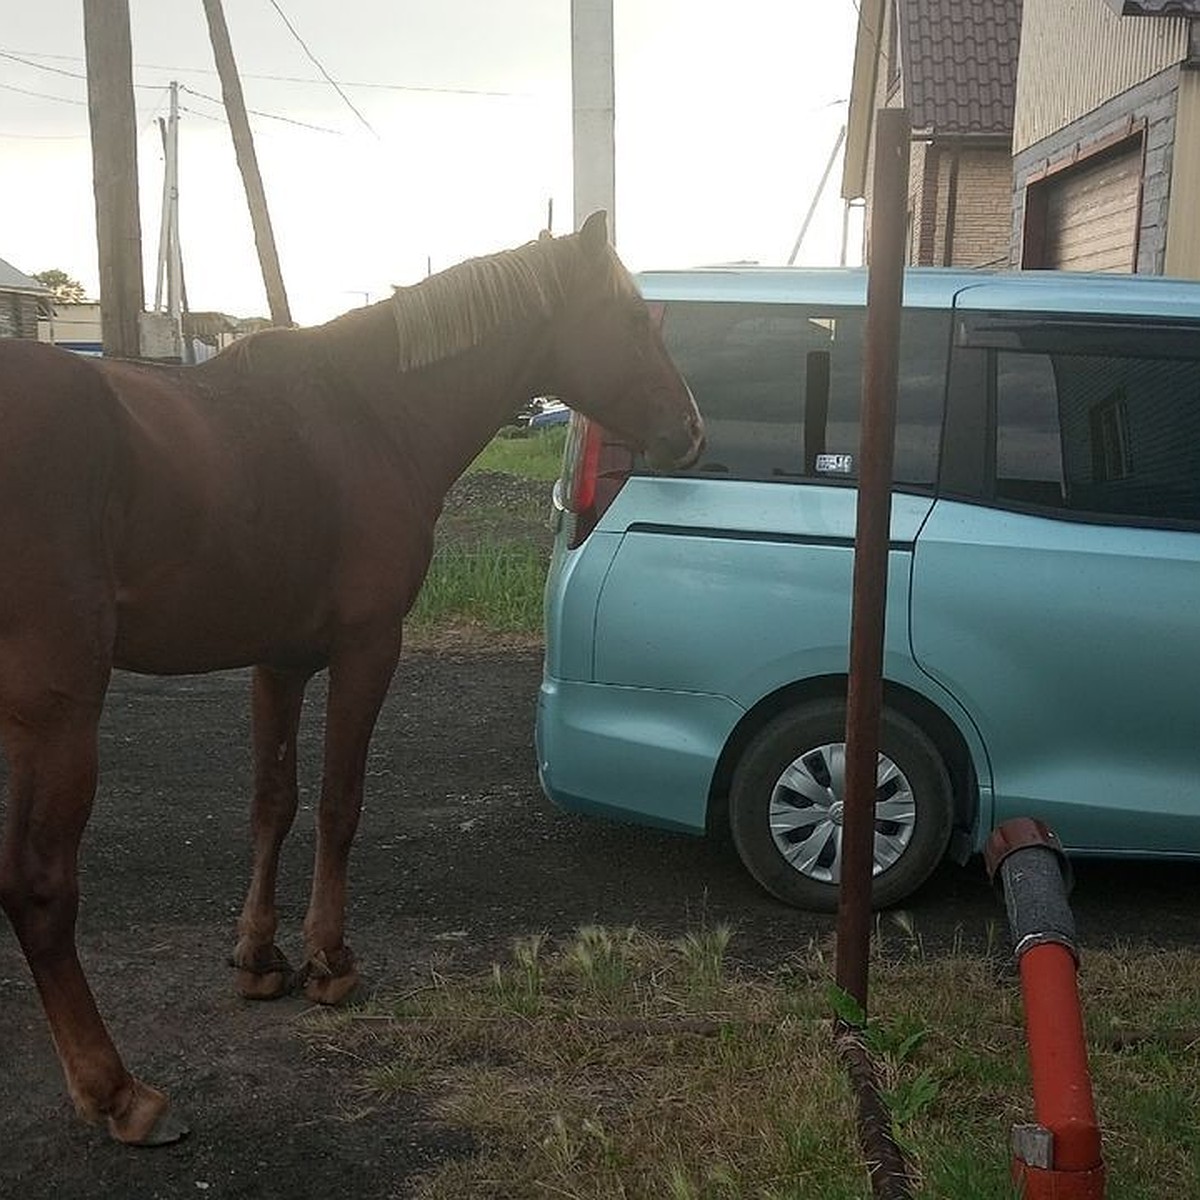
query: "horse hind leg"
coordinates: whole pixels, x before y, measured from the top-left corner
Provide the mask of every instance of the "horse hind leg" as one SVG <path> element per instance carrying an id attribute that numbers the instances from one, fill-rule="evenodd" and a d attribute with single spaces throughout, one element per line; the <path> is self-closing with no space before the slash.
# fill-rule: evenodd
<path id="1" fill-rule="evenodd" d="M 396 665 L 400 648 L 399 631 L 389 625 L 372 637 L 363 637 L 337 649 L 331 660 L 322 788 L 317 817 L 317 842 L 311 898 L 304 925 L 306 959 L 303 969 L 305 993 L 309 1001 L 329 1005 L 338 1004 L 356 988 L 359 978 L 352 951 L 343 939 L 349 855 L 361 812 L 366 759 L 371 735 Z"/>
<path id="2" fill-rule="evenodd" d="M 304 693 L 311 672 L 288 672 L 262 666 L 255 669 L 252 688 L 252 733 L 254 756 L 254 790 L 251 815 L 253 866 L 251 882 L 238 923 L 238 939 L 231 961 L 237 969 L 237 988 L 246 999 L 274 999 L 289 991 L 295 975 L 285 955 L 274 942 L 277 928 L 276 887 L 280 850 L 293 822 L 298 802 L 296 741 Z"/>
<path id="3" fill-rule="evenodd" d="M 97 779 L 97 724 L 109 671 L 85 645 L 64 657 L 61 641 L 53 651 L 26 641 L 24 652 L 15 650 L 11 636 L 0 644 L 0 736 L 10 766 L 3 850 L 0 854 L 0 900 L 14 929 L 38 989 L 67 1085 L 78 1112 L 88 1121 L 106 1120 L 111 1135 L 119 1141 L 145 1145 L 175 1142 L 188 1131 L 171 1116 L 166 1096 L 133 1077 L 125 1068 L 100 1015 L 80 963 L 75 942 L 75 925 L 78 907 L 78 849 L 92 805 Z M 20 688 L 11 682 L 40 677 L 56 680 L 58 685 Z M 81 679 L 80 663 L 93 665 Z"/>

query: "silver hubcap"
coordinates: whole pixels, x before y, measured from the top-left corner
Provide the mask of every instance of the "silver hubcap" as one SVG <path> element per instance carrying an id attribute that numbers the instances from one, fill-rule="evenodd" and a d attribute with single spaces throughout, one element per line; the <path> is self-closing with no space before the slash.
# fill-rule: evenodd
<path id="1" fill-rule="evenodd" d="M 795 759 L 781 774 L 772 791 L 769 814 L 772 837 L 780 853 L 791 866 L 812 879 L 828 883 L 840 882 L 843 808 L 845 797 L 845 743 L 837 742 L 813 748 Z M 882 754 L 878 756 L 873 871 L 877 875 L 894 865 L 908 847 L 916 825 L 916 805 L 908 779 L 891 760 Z"/>

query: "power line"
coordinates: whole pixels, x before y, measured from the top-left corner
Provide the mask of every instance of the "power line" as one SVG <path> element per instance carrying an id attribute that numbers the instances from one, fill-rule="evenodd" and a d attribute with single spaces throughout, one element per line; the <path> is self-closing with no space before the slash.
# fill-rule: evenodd
<path id="1" fill-rule="evenodd" d="M 338 85 L 344 88 L 370 89 L 403 92 L 510 98 L 531 95 L 527 92 L 428 85 L 401 84 L 372 81 L 339 80 Z M 0 49 L 0 55 L 38 69 L 54 70 L 31 59 L 42 58 L 56 61 L 75 62 L 84 61 L 78 56 L 74 56 L 28 51 L 20 53 Z M 307 86 L 325 86 L 325 81 L 310 78 L 266 73 L 240 72 L 242 79 L 299 84 Z M 210 68 L 144 63 L 135 63 L 135 69 L 170 72 L 176 75 L 190 74 L 217 75 L 216 69 Z M 86 78 L 81 74 L 58 71 L 73 77 Z M 162 86 L 141 84 L 137 87 L 157 87 Z"/>
<path id="2" fill-rule="evenodd" d="M 223 118 L 181 104 L 178 111 L 209 120 L 217 123 L 228 124 L 228 122 Z"/>
<path id="3" fill-rule="evenodd" d="M 35 69 L 78 80 L 87 81 L 86 73 L 70 71 L 60 68 L 48 66 L 12 52 L 0 50 L 0 58 L 7 59 Z M 144 90 L 162 90 L 163 84 L 135 84 L 134 88 Z"/>
<path id="4" fill-rule="evenodd" d="M 310 49 L 288 18 L 276 0 L 269 1 L 289 31 L 308 57 L 355 115 L 363 125 L 377 140 L 381 140 L 380 136 L 346 94 L 340 85 L 332 77 Z"/>
<path id="5" fill-rule="evenodd" d="M 246 111 L 257 116 L 299 126 L 314 131 L 343 136 L 342 131 L 284 116 L 259 110 L 247 109 Z M 217 105 L 223 105 L 223 101 L 218 98 L 211 96 L 181 84 L 180 90 L 198 98 Z M 188 109 L 190 113 L 198 110 Z"/>
<path id="6" fill-rule="evenodd" d="M 255 116 L 290 124 L 314 131 L 342 136 L 342 131 L 274 113 L 261 110 L 247 109 Z M 70 78 L 86 81 L 86 74 L 73 72 L 36 63 L 9 52 L 0 50 L 0 58 L 9 59 L 42 70 Z M 0 88 L 31 96 L 70 104 L 86 106 L 86 101 L 49 94 L 19 87 L 15 85 L 0 83 Z M 222 101 L 181 84 L 181 90 L 202 99 L 221 106 Z M 163 94 L 166 89 L 160 84 L 134 84 L 135 88 Z M 189 112 L 205 117 L 210 115 L 194 109 L 185 109 Z M 156 108 L 161 105 L 161 96 Z M 222 118 L 209 118 L 217 121 Z"/>
<path id="7" fill-rule="evenodd" d="M 0 88 L 25 95 L 81 106 L 86 106 L 86 101 L 40 92 L 5 83 L 0 83 Z"/>

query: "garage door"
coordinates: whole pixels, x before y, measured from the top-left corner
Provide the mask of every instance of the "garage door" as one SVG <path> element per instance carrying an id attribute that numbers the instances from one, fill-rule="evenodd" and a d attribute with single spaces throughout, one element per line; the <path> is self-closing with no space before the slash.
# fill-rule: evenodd
<path id="1" fill-rule="evenodd" d="M 1143 157 L 1140 142 L 1135 149 L 1106 158 L 1095 166 L 1070 169 L 1046 182 L 1044 267 L 1081 271 L 1134 272 L 1140 209 L 1140 188 Z"/>

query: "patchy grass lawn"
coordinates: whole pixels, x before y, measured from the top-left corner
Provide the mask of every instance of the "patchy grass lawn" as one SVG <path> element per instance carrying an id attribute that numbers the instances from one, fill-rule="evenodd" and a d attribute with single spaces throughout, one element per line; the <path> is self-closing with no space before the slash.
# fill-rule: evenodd
<path id="1" fill-rule="evenodd" d="M 558 476 L 566 439 L 566 425 L 539 430 L 530 431 L 520 436 L 498 436 L 489 443 L 469 468 L 468 472 L 495 472 L 552 483 Z"/>
<path id="2" fill-rule="evenodd" d="M 434 1120 L 472 1134 L 478 1153 L 442 1165 L 421 1181 L 419 1200 L 511 1200 L 568 1197 L 578 1200 L 848 1200 L 869 1197 L 849 1087 L 832 1039 L 829 950 L 816 945 L 768 974 L 737 969 L 735 940 L 726 929 L 705 929 L 671 944 L 631 931 L 588 928 L 563 946 L 534 935 L 515 944 L 511 960 L 475 977 L 430 979 L 404 996 L 379 998 L 356 1012 L 312 1017 L 306 1035 L 362 1063 L 346 1116 L 415 1095 Z M 869 1041 L 901 1141 L 920 1175 L 919 1196 L 934 1200 L 1010 1200 L 1008 1136 L 1012 1123 L 1032 1119 L 1019 989 L 1014 968 L 1003 956 L 926 958 L 910 928 L 887 923 L 888 954 L 874 965 Z M 1113 1200 L 1172 1200 L 1200 1196 L 1200 953 L 1128 952 L 1088 953 L 1081 977 L 1109 1180 Z"/>
<path id="3" fill-rule="evenodd" d="M 486 633 L 537 635 L 542 627 L 543 595 L 552 542 L 550 519 L 552 482 L 558 475 L 566 435 L 560 428 L 518 437 L 499 437 L 493 440 L 452 488 L 436 530 L 435 554 L 426 580 L 407 624 L 420 639 L 442 628 L 467 627 Z"/>

